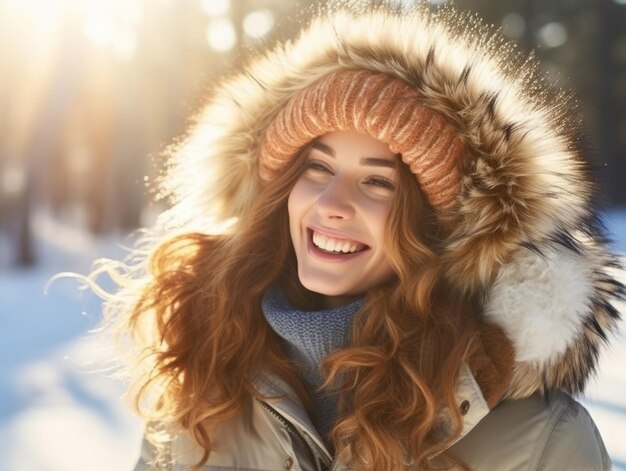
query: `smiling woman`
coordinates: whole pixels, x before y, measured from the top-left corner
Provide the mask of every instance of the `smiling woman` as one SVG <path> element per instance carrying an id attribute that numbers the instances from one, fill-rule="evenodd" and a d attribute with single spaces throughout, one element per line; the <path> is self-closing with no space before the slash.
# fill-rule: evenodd
<path id="1" fill-rule="evenodd" d="M 320 15 L 294 39 L 252 58 L 242 70 L 218 86 L 185 140 L 174 151 L 162 189 L 175 203 L 161 217 L 136 254 L 142 261 L 136 272 L 112 273 L 122 288 L 106 305 L 110 324 L 133 339 L 137 348 L 131 358 L 132 393 L 147 424 L 138 469 L 265 470 L 269 469 L 394 471 L 407 469 L 550 470 L 611 469 L 604 445 L 587 411 L 569 395 L 581 392 L 594 368 L 599 349 L 616 327 L 620 316 L 615 306 L 625 289 L 613 276 L 618 264 L 608 250 L 592 203 L 593 189 L 578 150 L 572 111 L 561 97 L 555 104 L 533 65 L 475 18 L 447 8 L 434 14 L 425 3 L 408 9 L 388 2 L 369 9 L 342 7 Z"/>

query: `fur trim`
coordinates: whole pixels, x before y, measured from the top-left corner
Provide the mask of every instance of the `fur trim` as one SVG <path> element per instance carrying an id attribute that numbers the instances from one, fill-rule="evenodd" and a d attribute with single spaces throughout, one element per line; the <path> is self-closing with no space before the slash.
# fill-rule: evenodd
<path id="1" fill-rule="evenodd" d="M 485 308 L 486 318 L 502 327 L 509 338 L 513 340 L 517 362 L 536 362 L 542 365 L 549 362 L 565 352 L 567 348 L 582 332 L 584 319 L 589 311 L 593 290 L 591 281 L 592 267 L 584 257 L 571 251 L 551 249 L 549 253 L 538 254 L 522 247 L 515 255 L 512 261 L 503 267 L 491 290 Z"/>
<path id="2" fill-rule="evenodd" d="M 446 115 L 466 141 L 468 151 L 461 165 L 462 187 L 455 210 L 441 216 L 453 221 L 453 232 L 444 243 L 442 263 L 453 286 L 471 295 L 487 295 L 486 315 L 504 329 L 515 347 L 517 359 L 507 396 L 521 397 L 558 387 L 570 392 L 579 392 L 594 369 L 599 347 L 616 328 L 619 317 L 615 304 L 625 291 L 610 270 L 619 267 L 607 249 L 591 200 L 593 187 L 577 145 L 579 125 L 567 94 L 547 88 L 532 57 L 526 58 L 501 36 L 472 16 L 448 7 L 432 12 L 424 2 L 408 10 L 393 5 L 351 10 L 338 4 L 339 8 L 314 19 L 297 38 L 253 58 L 244 70 L 220 83 L 185 140 L 173 151 L 170 170 L 161 187 L 171 197 L 175 205 L 160 218 L 160 225 L 212 232 L 237 229 L 237 221 L 245 216 L 260 189 L 258 162 L 260 143 L 270 122 L 293 95 L 329 73 L 352 68 L 382 72 L 405 81 L 419 93 L 424 104 Z"/>
<path id="3" fill-rule="evenodd" d="M 470 356 L 468 363 L 471 371 L 481 389 L 484 398 L 490 409 L 498 404 L 507 391 L 512 377 L 515 352 L 511 341 L 498 325 L 482 324 L 480 331 L 480 341 L 475 344 L 475 349 Z"/>

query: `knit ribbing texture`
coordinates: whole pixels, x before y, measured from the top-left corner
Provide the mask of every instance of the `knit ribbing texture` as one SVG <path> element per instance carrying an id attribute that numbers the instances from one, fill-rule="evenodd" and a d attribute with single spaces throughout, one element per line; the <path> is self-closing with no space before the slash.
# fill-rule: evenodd
<path id="1" fill-rule="evenodd" d="M 362 305 L 364 300 L 360 298 L 347 305 L 336 308 L 314 311 L 307 311 L 295 308 L 281 291 L 272 288 L 262 298 L 262 310 L 270 326 L 284 341 L 285 350 L 288 357 L 302 368 L 297 369 L 301 379 L 310 391 L 317 414 L 316 427 L 325 441 L 337 417 L 337 403 L 336 394 L 332 391 L 318 390 L 324 380 L 321 367 L 325 358 L 335 351 L 348 345 L 353 318 Z"/>

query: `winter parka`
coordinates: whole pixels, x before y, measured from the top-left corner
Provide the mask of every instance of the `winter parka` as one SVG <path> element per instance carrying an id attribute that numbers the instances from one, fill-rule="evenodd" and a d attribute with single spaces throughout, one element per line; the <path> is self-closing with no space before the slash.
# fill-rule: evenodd
<path id="1" fill-rule="evenodd" d="M 450 450 L 474 471 L 611 471 L 611 462 L 599 433 L 588 412 L 566 393 L 556 392 L 545 397 L 534 394 L 525 399 L 505 401 L 490 411 L 469 368 L 464 368 L 458 381 L 457 402 L 463 414 L 463 433 Z M 304 471 L 345 471 L 349 470 L 338 460 L 334 460 L 295 394 L 287 384 L 275 377 L 268 377 L 257 385 L 260 392 L 277 398 L 267 401 L 252 400 L 241 413 L 221 428 L 214 438 L 216 448 L 201 471 L 277 471 L 281 470 Z M 171 445 L 168 455 L 161 457 L 161 464 L 156 464 L 156 449 L 144 438 L 140 457 L 134 471 L 190 471 L 202 455 L 202 451 L 188 435 L 182 434 Z"/>
<path id="2" fill-rule="evenodd" d="M 221 82 L 173 158 L 163 189 L 174 202 L 158 223 L 164 227 L 183 227 L 211 233 L 236 231 L 262 187 L 258 169 L 259 148 L 268 125 L 294 94 L 330 73 L 350 68 L 381 72 L 406 82 L 417 91 L 423 104 L 446 116 L 464 138 L 467 146 L 458 201 L 451 214 L 452 228 L 442 243 L 441 262 L 451 287 L 481 301 L 480 322 L 505 334 L 504 344 L 487 327 L 483 333 L 484 353 L 479 362 L 469 361 L 458 382 L 459 409 L 465 413 L 463 437 L 451 448 L 475 470 L 604 470 L 610 467 L 602 441 L 586 410 L 570 397 L 582 392 L 589 377 L 594 373 L 600 348 L 618 327 L 618 305 L 625 292 L 617 278 L 621 267 L 608 249 L 594 201 L 595 190 L 580 148 L 580 128 L 568 94 L 552 89 L 540 78 L 536 63 L 474 17 L 448 6 L 433 12 L 426 3 L 410 8 L 391 2 L 377 8 L 338 7 L 313 19 L 295 40 L 283 42 L 253 57 L 241 71 Z M 253 402 L 216 437 L 220 446 L 205 469 L 322 469 L 331 459 L 289 387 L 270 377 L 271 388 L 286 395 L 276 403 Z M 171 447 L 179 470 L 199 456 L 181 439 Z M 146 443 L 144 458 L 150 460 L 150 447 Z M 148 469 L 142 460 L 136 469 Z"/>

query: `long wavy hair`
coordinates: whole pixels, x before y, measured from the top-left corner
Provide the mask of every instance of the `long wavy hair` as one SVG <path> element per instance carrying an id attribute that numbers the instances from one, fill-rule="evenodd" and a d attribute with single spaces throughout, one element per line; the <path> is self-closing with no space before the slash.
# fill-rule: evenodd
<path id="1" fill-rule="evenodd" d="M 130 396 L 147 424 L 146 431 L 149 440 L 166 450 L 166 442 L 182 431 L 190 434 L 204 451 L 197 467 L 206 463 L 213 448 L 212 434 L 254 398 L 263 399 L 253 386 L 253 380 L 262 371 L 279 375 L 293 387 L 309 412 L 313 414 L 311 397 L 284 353 L 278 336 L 268 325 L 261 310 L 261 297 L 271 285 L 279 285 L 294 304 L 307 309 L 319 306 L 320 296 L 305 289 L 300 283 L 289 229 L 287 198 L 301 172 L 311 144 L 307 145 L 276 180 L 264 187 L 247 217 L 241 220 L 232 235 L 185 233 L 158 240 L 145 258 L 142 277 L 135 277 L 118 263 L 100 268 L 112 274 L 120 289 L 105 305 L 105 319 L 132 350 Z M 433 467 L 432 457 L 443 451 L 461 433 L 462 423 L 454 397 L 456 381 L 461 366 L 471 352 L 476 329 L 468 312 L 475 308 L 472 300 L 461 299 L 448 289 L 440 262 L 439 245 L 445 230 L 439 223 L 409 168 L 400 164 L 397 191 L 386 224 L 385 249 L 397 275 L 392 282 L 365 293 L 365 303 L 355 317 L 349 346 L 330 355 L 324 362 L 325 384 L 338 392 L 339 415 L 330 437 L 337 454 L 352 470 L 403 470 L 408 462 L 425 470 Z M 439 426 L 445 414 L 453 431 L 441 437 Z"/>

